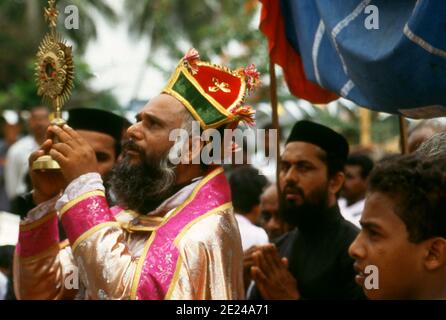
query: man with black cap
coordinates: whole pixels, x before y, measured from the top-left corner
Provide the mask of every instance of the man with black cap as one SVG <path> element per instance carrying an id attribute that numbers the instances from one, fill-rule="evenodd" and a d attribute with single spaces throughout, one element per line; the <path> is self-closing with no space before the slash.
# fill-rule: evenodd
<path id="1" fill-rule="evenodd" d="M 111 170 L 121 152 L 121 142 L 124 130 L 130 125 L 123 115 L 97 108 L 74 108 L 69 111 L 69 116 L 67 124 L 78 132 L 81 137 L 88 141 L 95 152 L 98 163 L 98 170 L 103 180 Z"/>
<path id="2" fill-rule="evenodd" d="M 348 144 L 344 137 L 327 127 L 308 121 L 300 121 L 293 127 L 280 160 L 280 179 L 282 210 L 283 219 L 298 228 L 286 234 L 273 245 L 264 246 L 253 254 L 255 265 L 250 269 L 257 288 L 256 290 L 250 290 L 250 298 L 254 299 L 260 296 L 264 299 L 352 299 L 364 297 L 357 288 L 354 279 L 353 261 L 348 255 L 348 248 L 358 232 L 355 226 L 343 219 L 337 206 L 336 196 L 344 181 L 343 169 L 349 150 Z"/>
<path id="3" fill-rule="evenodd" d="M 98 165 L 98 172 L 105 181 L 106 181 L 121 152 L 121 140 L 128 121 L 117 111 L 113 112 L 99 108 L 84 108 L 74 108 L 69 110 L 67 124 L 78 132 L 81 137 L 88 141 L 95 153 Z M 37 204 L 47 201 L 57 195 L 61 191 L 61 186 L 53 182 L 57 179 L 47 179 L 52 176 L 56 177 L 62 173 L 58 172 L 52 172 L 30 171 L 29 173 L 33 189 L 32 193 L 22 194 L 13 204 L 13 211 L 23 216 Z M 45 174 L 46 179 L 38 179 Z M 40 185 L 44 182 L 45 186 Z M 31 162 L 36 159 L 32 158 Z"/>
<path id="4" fill-rule="evenodd" d="M 102 178 L 106 181 L 121 152 L 121 141 L 123 133 L 126 128 L 127 121 L 121 114 L 98 108 L 75 108 L 68 111 L 69 115 L 67 122 L 69 126 L 76 130 L 80 137 L 86 140 L 93 150 L 96 156 L 98 172 Z M 49 279 L 42 280 L 42 274 L 48 261 L 59 260 L 74 268 L 72 251 L 60 221 L 53 225 L 59 235 L 58 249 L 34 259 L 22 259 L 16 256 L 17 272 L 16 282 L 21 285 L 20 292 L 33 292 L 32 298 L 41 297 L 64 284 L 53 282 Z M 17 205 L 17 209 L 25 219 L 26 224 L 34 224 L 50 213 L 51 208 L 59 197 L 62 186 L 59 177 L 63 175 L 60 171 L 50 172 L 34 171 L 30 170 L 29 174 L 32 182 L 33 191 L 20 197 L 20 201 Z M 27 230 L 21 227 L 20 232 L 22 237 L 26 234 Z M 37 157 L 34 153 L 29 160 L 30 165 Z M 74 292 L 71 297 L 67 294 L 66 298 L 74 297 Z M 20 243 L 18 246 L 20 251 Z"/>

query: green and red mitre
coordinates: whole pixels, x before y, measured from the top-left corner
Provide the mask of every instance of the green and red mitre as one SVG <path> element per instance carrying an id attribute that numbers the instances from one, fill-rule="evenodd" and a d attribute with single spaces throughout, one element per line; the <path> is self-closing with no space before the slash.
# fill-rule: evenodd
<path id="1" fill-rule="evenodd" d="M 217 128 L 227 125 L 231 128 L 235 128 L 240 121 L 244 122 L 248 125 L 254 125 L 254 112 L 251 107 L 244 105 L 246 96 L 259 84 L 259 74 L 254 65 L 249 65 L 248 67 L 235 70 L 231 70 L 223 66 L 216 65 L 200 61 L 198 52 L 194 49 L 190 49 L 188 52 L 181 60 L 163 92 L 171 95 L 180 101 L 191 113 L 196 120 L 199 121 L 202 129 Z"/>

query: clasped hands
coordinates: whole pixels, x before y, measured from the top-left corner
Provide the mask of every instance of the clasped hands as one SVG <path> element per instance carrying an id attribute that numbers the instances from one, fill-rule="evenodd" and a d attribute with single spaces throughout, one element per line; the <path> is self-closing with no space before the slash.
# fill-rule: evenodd
<path id="1" fill-rule="evenodd" d="M 249 249 L 245 252 L 244 265 L 245 273 L 249 272 L 257 287 L 263 299 L 268 300 L 296 300 L 300 298 L 300 295 L 297 288 L 297 281 L 288 269 L 288 262 L 287 258 L 281 258 L 275 245 L 271 244 L 261 246 L 256 246 Z"/>

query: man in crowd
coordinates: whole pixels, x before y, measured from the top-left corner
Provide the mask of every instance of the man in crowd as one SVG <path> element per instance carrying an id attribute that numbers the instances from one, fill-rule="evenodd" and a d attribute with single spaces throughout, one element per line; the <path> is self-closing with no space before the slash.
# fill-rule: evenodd
<path id="1" fill-rule="evenodd" d="M 266 232 L 268 236 L 269 242 L 276 240 L 281 236 L 292 229 L 280 216 L 279 211 L 279 202 L 276 183 L 266 188 L 262 194 L 260 200 L 261 226 Z M 244 275 L 245 287 L 247 290 L 250 285 L 252 286 L 251 267 L 255 264 L 253 253 L 259 249 L 259 245 L 267 244 L 268 240 L 266 242 L 250 248 L 244 252 Z"/>
<path id="2" fill-rule="evenodd" d="M 429 159 L 433 160 L 446 155 L 446 131 L 444 131 L 434 135 L 420 145 L 416 152 L 417 155 Z"/>
<path id="3" fill-rule="evenodd" d="M 229 179 L 235 215 L 239 228 L 242 244 L 242 248 L 244 252 L 243 270 L 244 284 L 246 290 L 251 280 L 250 273 L 250 268 L 252 264 L 251 253 L 257 246 L 264 245 L 269 243 L 268 235 L 264 229 L 256 225 L 258 223 L 260 215 L 260 197 L 268 182 L 265 176 L 261 175 L 258 169 L 248 166 L 240 166 L 232 171 Z"/>
<path id="4" fill-rule="evenodd" d="M 112 168 L 121 152 L 121 140 L 123 131 L 128 126 L 127 121 L 122 115 L 99 108 L 73 108 L 68 111 L 68 117 L 67 124 L 77 131 L 78 134 L 90 144 L 94 151 L 98 165 L 98 172 L 104 181 L 107 181 Z M 31 196 L 41 196 L 35 190 L 37 186 L 34 185 L 34 193 L 23 194 L 19 196 L 14 206 L 14 211 L 23 216 L 25 214 L 35 206 Z M 48 180 L 48 178 L 61 176 L 61 172 L 52 172 L 30 171 L 30 175 L 34 182 Z M 46 201 L 54 195 L 43 195 Z"/>
<path id="5" fill-rule="evenodd" d="M 365 197 L 368 181 L 368 177 L 373 167 L 373 161 L 368 156 L 362 155 L 352 155 L 348 157 L 345 168 L 345 181 L 341 193 L 343 197 L 338 200 L 338 202 L 341 213 L 346 220 L 351 222 L 359 228 L 359 221 L 364 207 Z"/>
<path id="6" fill-rule="evenodd" d="M 98 172 L 104 180 L 106 180 L 121 152 L 121 143 L 123 132 L 127 129 L 129 125 L 123 114 L 117 111 L 113 112 L 100 108 L 74 108 L 69 110 L 69 116 L 67 124 L 77 132 L 82 138 L 88 142 L 95 152 L 98 165 Z"/>
<path id="7" fill-rule="evenodd" d="M 260 197 L 268 182 L 266 178 L 260 174 L 258 170 L 252 167 L 247 166 L 235 169 L 231 174 L 229 181 L 231 189 L 232 199 L 235 215 L 238 225 L 242 242 L 243 252 L 254 246 L 268 244 L 268 237 L 264 229 L 256 225 L 258 222 L 260 215 Z"/>
<path id="8" fill-rule="evenodd" d="M 327 127 L 308 121 L 300 121 L 293 127 L 280 160 L 280 186 L 283 192 L 283 218 L 289 223 L 298 227 L 277 241 L 276 245 L 268 245 L 253 253 L 255 264 L 251 269 L 257 290 L 252 290 L 249 298 L 278 299 L 352 299 L 364 297 L 355 284 L 354 277 L 353 261 L 348 254 L 348 248 L 358 232 L 357 228 L 342 217 L 337 206 L 336 195 L 340 190 L 344 181 L 344 169 L 349 147 L 344 137 Z"/>
<path id="9" fill-rule="evenodd" d="M 416 124 L 414 127 L 410 128 L 408 136 L 408 147 L 409 153 L 416 151 L 421 144 L 435 134 L 442 132 L 446 130 L 445 124 L 440 121 L 436 119 L 430 119 L 426 120 L 423 120 Z"/>
<path id="10" fill-rule="evenodd" d="M 9 149 L 17 140 L 21 131 L 21 127 L 18 114 L 14 111 L 10 110 L 6 110 L 0 117 L 0 129 L 2 134 L 0 140 L 0 211 L 10 212 L 10 201 L 8 196 L 6 192 L 5 181 L 5 169 L 6 159 L 7 153 Z"/>
<path id="11" fill-rule="evenodd" d="M 268 235 L 270 241 L 274 241 L 287 232 L 291 230 L 291 226 L 288 225 L 282 218 L 279 213 L 279 200 L 276 183 L 267 187 L 261 196 L 260 204 L 261 218 L 261 225 L 266 231 Z"/>
<path id="12" fill-rule="evenodd" d="M 46 131 L 50 123 L 49 116 L 49 109 L 45 106 L 36 106 L 31 108 L 28 126 L 30 134 L 20 139 L 9 148 L 6 158 L 5 171 L 5 182 L 6 192 L 10 200 L 14 200 L 18 196 L 30 190 L 26 182 L 26 178 L 28 173 L 28 156 L 34 151 L 44 142 Z"/>
<path id="13" fill-rule="evenodd" d="M 434 160 L 418 157 L 418 155 L 409 155 L 380 163 L 370 176 L 370 184 L 363 215 L 361 219 L 362 230 L 350 247 L 349 253 L 355 260 L 356 280 L 369 299 L 446 299 L 446 207 L 446 159 L 445 155 Z"/>
<path id="14" fill-rule="evenodd" d="M 15 300 L 12 282 L 12 259 L 14 251 L 14 246 L 10 245 L 2 245 L 0 248 L 0 300 Z"/>
<path id="15" fill-rule="evenodd" d="M 98 108 L 75 108 L 68 111 L 68 123 L 83 139 L 87 140 L 94 152 L 98 167 L 98 172 L 105 181 L 108 177 L 121 151 L 121 142 L 122 132 L 126 125 L 126 120 L 121 115 Z M 49 207 L 54 206 L 55 198 L 62 188 L 63 177 L 60 171 L 35 171 L 31 170 L 30 175 L 34 191 L 19 196 L 16 202 L 15 210 L 24 216 L 28 213 L 25 225 L 37 220 L 48 213 Z M 38 276 L 38 271 L 45 268 L 45 262 L 48 256 L 44 255 L 37 259 L 19 260 L 16 279 L 16 287 L 21 298 L 43 298 L 54 293 L 55 287 L 54 279 L 49 277 L 44 280 Z M 55 227 L 59 233 L 59 249 L 52 252 L 56 258 L 63 259 L 70 261 L 73 257 L 64 231 L 60 223 Z M 31 166 L 32 162 L 36 157 L 34 156 L 29 164 Z"/>
<path id="16" fill-rule="evenodd" d="M 201 129 L 233 127 L 242 119 L 251 124 L 253 112 L 243 104 L 245 91 L 253 89 L 258 82 L 258 74 L 252 66 L 232 72 L 225 68 L 201 62 L 196 50 L 190 50 L 180 62 L 163 93 L 152 99 L 140 112 L 136 123 L 128 129 L 129 141 L 125 147 L 125 158 L 116 165 L 110 180 L 111 188 L 118 202 L 125 210 L 115 207 L 110 209 L 105 199 L 103 183 L 99 175 L 93 151 L 86 141 L 68 126 L 50 128 L 51 132 L 59 138 L 59 143 L 46 142 L 32 157 L 37 157 L 47 151 L 59 162 L 65 182 L 64 191 L 52 211 L 60 210 L 62 223 L 70 241 L 73 257 L 81 279 L 78 298 L 104 299 L 243 299 L 242 254 L 240 236 L 232 210 L 229 186 L 221 167 L 212 163 L 202 163 L 200 157 L 204 144 L 200 136 L 191 136 L 193 121 L 199 121 Z M 57 232 L 53 229 L 57 217 L 50 214 L 30 225 L 23 224 L 17 256 L 21 259 L 39 254 L 57 255 L 58 248 L 50 252 L 58 242 Z M 47 298 L 63 298 L 68 291 L 63 284 L 67 278 L 66 267 L 60 256 L 47 264 L 45 272 L 39 272 L 53 280 L 53 287 Z M 176 129 L 184 129 L 189 137 L 172 142 L 171 133 Z M 47 228 L 45 242 L 35 243 L 42 231 L 38 228 Z M 191 151 L 178 154 L 177 144 Z M 54 272 L 60 268 L 63 272 Z"/>

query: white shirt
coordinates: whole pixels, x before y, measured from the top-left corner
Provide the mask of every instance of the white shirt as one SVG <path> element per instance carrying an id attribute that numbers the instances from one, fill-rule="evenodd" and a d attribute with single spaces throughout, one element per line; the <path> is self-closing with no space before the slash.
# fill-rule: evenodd
<path id="1" fill-rule="evenodd" d="M 9 245 L 16 245 L 18 241 L 19 232 L 20 218 L 18 215 L 0 211 L 0 246 Z"/>
<path id="2" fill-rule="evenodd" d="M 25 182 L 25 178 L 28 172 L 28 158 L 33 151 L 37 150 L 39 146 L 33 137 L 28 135 L 22 138 L 12 145 L 7 152 L 5 168 L 5 188 L 9 199 L 12 199 L 19 195 L 24 193 L 28 190 Z"/>
<path id="3" fill-rule="evenodd" d="M 345 219 L 349 221 L 355 225 L 359 228 L 361 228 L 360 224 L 359 223 L 362 213 L 364 209 L 365 202 L 365 198 L 349 206 L 347 206 L 347 200 L 344 198 L 340 198 L 338 201 L 339 208 L 342 215 Z"/>
<path id="4" fill-rule="evenodd" d="M 268 235 L 264 229 L 253 224 L 244 216 L 236 213 L 235 216 L 238 224 L 242 242 L 242 247 L 244 251 L 255 245 L 264 245 L 269 243 Z"/>
<path id="5" fill-rule="evenodd" d="M 8 289 L 8 279 L 1 271 L 0 273 L 0 300 L 5 300 Z"/>

